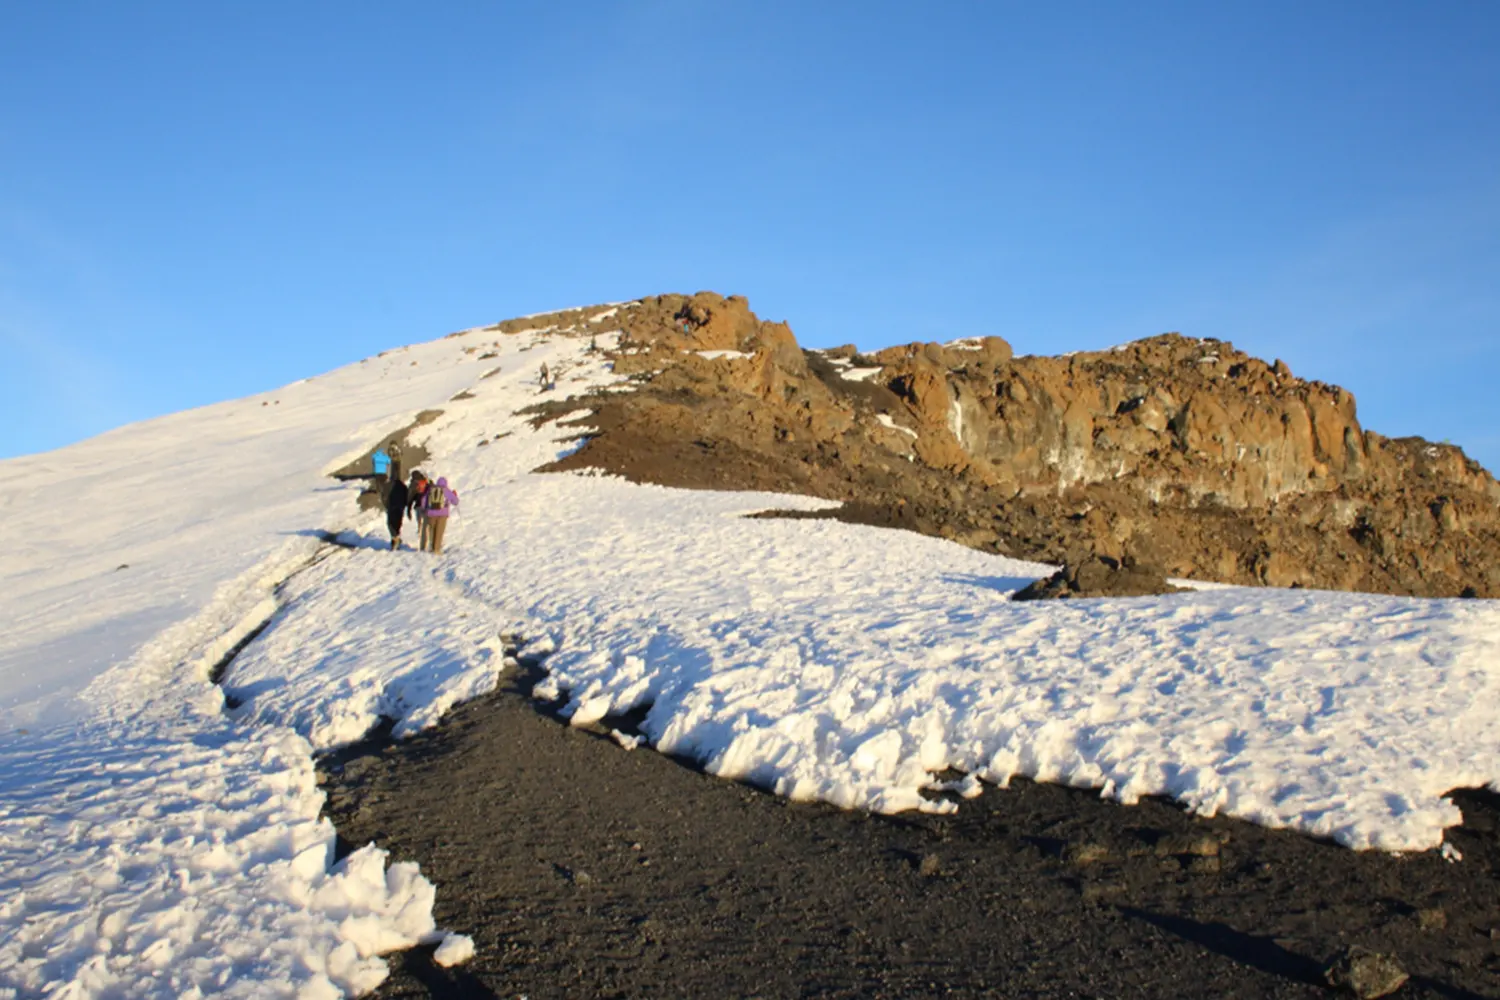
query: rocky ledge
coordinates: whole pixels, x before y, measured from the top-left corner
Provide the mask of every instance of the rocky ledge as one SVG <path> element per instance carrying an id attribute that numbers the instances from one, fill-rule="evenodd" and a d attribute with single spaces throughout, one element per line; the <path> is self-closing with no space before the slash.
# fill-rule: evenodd
<path id="1" fill-rule="evenodd" d="M 1015 356 L 1006 341 L 993 337 L 895 346 L 865 356 L 852 347 L 803 351 L 787 324 L 761 321 L 743 297 L 660 295 L 609 308 L 581 309 L 498 324 L 500 332 L 543 329 L 590 338 L 619 331 L 615 371 L 632 376 L 633 390 L 555 405 L 544 395 L 537 408 L 538 421 L 588 408 L 592 437 L 554 469 L 595 467 L 641 481 L 681 487 L 782 490 L 845 501 L 834 517 L 928 533 L 1007 555 L 1061 563 L 1082 555 L 1118 567 L 1150 567 L 1160 577 L 1436 596 L 1500 597 L 1500 483 L 1456 447 L 1415 438 L 1389 439 L 1360 426 L 1353 395 L 1337 386 L 1296 378 L 1284 362 L 1256 360 L 1226 342 L 1162 334 L 1109 350 L 1052 357 Z"/>

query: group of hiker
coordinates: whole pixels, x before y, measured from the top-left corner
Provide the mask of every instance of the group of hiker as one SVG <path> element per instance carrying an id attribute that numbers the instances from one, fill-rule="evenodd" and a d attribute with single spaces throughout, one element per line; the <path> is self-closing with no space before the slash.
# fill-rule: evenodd
<path id="1" fill-rule="evenodd" d="M 444 476 L 432 481 L 420 470 L 413 470 L 408 481 L 403 481 L 399 458 L 394 458 L 382 449 L 372 455 L 375 488 L 383 500 L 393 550 L 400 549 L 403 523 L 406 518 L 415 517 L 418 526 L 419 550 L 441 554 L 448 519 L 459 510 L 459 496 Z"/>

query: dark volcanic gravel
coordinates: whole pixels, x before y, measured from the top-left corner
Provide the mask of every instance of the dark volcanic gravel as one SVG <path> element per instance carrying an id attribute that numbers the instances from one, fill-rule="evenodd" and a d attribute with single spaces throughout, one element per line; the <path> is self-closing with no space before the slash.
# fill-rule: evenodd
<path id="1" fill-rule="evenodd" d="M 605 735 L 568 728 L 526 695 L 535 671 L 511 671 L 495 694 L 455 710 L 438 729 L 398 745 L 375 741 L 323 762 L 330 815 L 349 844 L 375 841 L 399 859 L 415 859 L 436 883 L 439 925 L 474 936 L 478 953 L 468 965 L 446 971 L 430 963 L 430 948 L 392 957 L 393 974 L 379 997 L 1323 997 L 1323 967 L 1351 944 L 1393 956 L 1412 977 L 1397 997 L 1500 997 L 1500 807 L 1488 793 L 1460 793 L 1467 823 L 1450 837 L 1466 859 L 1453 865 L 1433 853 L 1402 857 L 1365 853 L 1224 819 L 1197 820 L 1161 800 L 1123 808 L 1089 792 L 1023 781 L 963 803 L 957 815 L 882 817 L 787 801 L 698 771 L 647 749 L 627 752 Z"/>

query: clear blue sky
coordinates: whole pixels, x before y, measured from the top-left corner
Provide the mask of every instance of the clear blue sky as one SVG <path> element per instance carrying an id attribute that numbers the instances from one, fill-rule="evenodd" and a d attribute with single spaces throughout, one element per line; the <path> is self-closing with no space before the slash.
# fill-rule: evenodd
<path id="1" fill-rule="evenodd" d="M 0 456 L 49 449 L 133 420 L 275 387 L 400 344 L 543 309 L 698 288 L 747 295 L 763 317 L 788 320 L 808 347 L 1002 334 L 1027 354 L 1094 348 L 1170 330 L 1220 338 L 1356 392 L 1367 428 L 1452 440 L 1496 470 L 1500 452 L 1500 3 L 787 4 L 705 2 L 457 4 L 439 13 L 396 4 L 12 3 L 0 10 L 0 416 Z"/>

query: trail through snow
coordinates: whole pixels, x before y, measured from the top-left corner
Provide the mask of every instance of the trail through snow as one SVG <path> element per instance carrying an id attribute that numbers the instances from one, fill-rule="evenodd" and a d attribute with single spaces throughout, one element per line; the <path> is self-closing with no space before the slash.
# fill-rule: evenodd
<path id="1" fill-rule="evenodd" d="M 425 409 L 475 385 L 516 394 L 533 369 L 517 364 L 502 378 L 481 354 L 482 330 L 409 348 L 271 393 L 129 427 L 62 451 L 4 463 L 23 488 L 10 494 L 0 543 L 13 553 L 0 576 L 0 599 L 8 626 L 0 645 L 0 998 L 39 995 L 79 997 L 295 996 L 309 998 L 363 994 L 385 979 L 384 952 L 437 941 L 440 961 L 460 961 L 473 951 L 468 939 L 437 930 L 432 917 L 433 888 L 412 863 L 387 865 L 385 852 L 369 844 L 334 865 L 334 830 L 324 818 L 311 754 L 327 732 L 297 724 L 312 712 L 279 724 L 229 712 L 210 675 L 226 656 L 271 621 L 304 574 L 328 572 L 351 558 L 322 539 L 352 521 L 358 485 L 338 485 L 325 477 Z M 464 686 L 411 705 L 417 725 L 434 722 L 444 704 L 494 685 L 499 635 L 488 636 L 472 661 L 463 636 L 426 645 L 422 669 L 441 672 L 445 655 L 485 667 Z M 315 683 L 308 697 L 335 704 L 360 690 Z M 290 651 L 289 672 L 319 659 L 326 651 L 306 647 Z M 502 345 L 521 358 L 531 342 L 511 339 Z"/>

